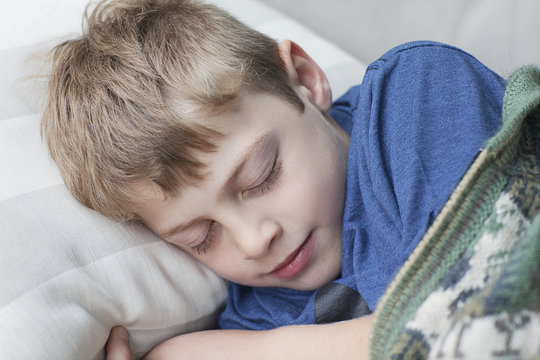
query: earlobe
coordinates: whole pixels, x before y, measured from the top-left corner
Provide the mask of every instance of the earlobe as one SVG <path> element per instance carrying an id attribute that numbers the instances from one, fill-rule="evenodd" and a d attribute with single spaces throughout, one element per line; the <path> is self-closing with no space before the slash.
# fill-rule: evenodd
<path id="1" fill-rule="evenodd" d="M 324 73 L 311 57 L 305 53 L 301 47 L 295 43 L 289 40 L 284 40 L 279 44 L 280 55 L 284 63 L 290 79 L 293 85 L 305 88 L 308 92 L 308 96 L 310 100 L 322 113 L 328 113 L 332 103 L 332 96 L 330 86 Z"/>

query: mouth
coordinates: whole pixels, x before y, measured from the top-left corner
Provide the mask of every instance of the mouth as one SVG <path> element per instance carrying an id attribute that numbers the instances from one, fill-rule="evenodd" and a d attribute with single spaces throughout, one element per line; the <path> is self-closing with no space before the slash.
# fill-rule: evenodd
<path id="1" fill-rule="evenodd" d="M 310 260 L 312 256 L 314 248 L 315 241 L 314 240 L 313 232 L 311 232 L 304 242 L 292 253 L 270 273 L 272 275 L 278 278 L 283 279 L 290 279 L 294 277 L 302 271 L 306 267 Z"/>

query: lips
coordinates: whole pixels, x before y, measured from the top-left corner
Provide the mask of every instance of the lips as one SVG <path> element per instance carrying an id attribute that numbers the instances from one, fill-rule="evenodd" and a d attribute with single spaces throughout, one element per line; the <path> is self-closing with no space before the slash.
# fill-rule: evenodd
<path id="1" fill-rule="evenodd" d="M 306 267 L 310 260 L 313 253 L 315 243 L 313 233 L 310 233 L 306 240 L 291 254 L 271 272 L 271 275 L 281 279 L 290 279 L 294 277 L 299 273 Z"/>

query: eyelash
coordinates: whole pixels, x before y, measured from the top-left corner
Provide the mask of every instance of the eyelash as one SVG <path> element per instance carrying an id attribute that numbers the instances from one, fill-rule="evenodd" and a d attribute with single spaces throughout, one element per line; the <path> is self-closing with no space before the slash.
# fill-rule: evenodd
<path id="1" fill-rule="evenodd" d="M 281 170 L 281 162 L 280 164 L 277 159 L 274 162 L 272 169 L 264 181 L 260 184 L 252 188 L 243 191 L 241 196 L 248 197 L 260 196 L 262 195 L 271 189 L 271 188 L 277 181 L 279 177 Z"/>
<path id="2" fill-rule="evenodd" d="M 251 197 L 254 196 L 260 196 L 264 194 L 271 189 L 273 185 L 277 182 L 281 172 L 281 162 L 280 164 L 276 158 L 271 171 L 266 178 L 262 183 L 250 189 L 248 189 L 242 192 L 242 195 Z M 200 255 L 204 255 L 208 250 L 211 246 L 215 239 L 216 235 L 216 230 L 217 224 L 214 220 L 210 224 L 209 229 L 206 235 L 204 240 L 198 245 L 192 248 Z"/>
<path id="3" fill-rule="evenodd" d="M 202 255 L 206 254 L 206 253 L 211 246 L 213 242 L 215 239 L 217 223 L 215 221 L 211 221 L 209 228 L 204 240 L 198 245 L 192 248 L 198 253 L 196 254 Z"/>

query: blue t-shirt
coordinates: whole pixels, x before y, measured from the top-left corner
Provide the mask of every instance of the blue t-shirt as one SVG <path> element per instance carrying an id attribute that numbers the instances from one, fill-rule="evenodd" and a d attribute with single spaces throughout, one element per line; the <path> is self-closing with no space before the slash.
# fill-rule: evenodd
<path id="1" fill-rule="evenodd" d="M 284 325 L 324 323 L 348 319 L 364 315 L 372 312 L 391 280 L 422 237 L 487 139 L 495 134 L 500 125 L 505 81 L 468 54 L 451 46 L 430 42 L 413 42 L 394 48 L 369 66 L 361 85 L 354 87 L 334 103 L 330 114 L 351 136 L 348 161 L 346 198 L 342 234 L 342 270 L 340 278 L 314 291 L 308 292 L 277 288 L 255 288 L 232 284 L 227 306 L 220 318 L 220 327 L 264 330 Z"/>

